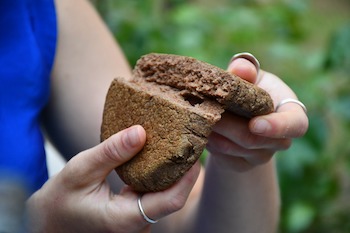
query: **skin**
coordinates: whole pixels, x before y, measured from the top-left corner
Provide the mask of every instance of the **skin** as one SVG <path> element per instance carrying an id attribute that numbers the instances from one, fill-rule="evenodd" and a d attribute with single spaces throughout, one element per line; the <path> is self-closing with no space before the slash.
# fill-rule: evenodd
<path id="1" fill-rule="evenodd" d="M 303 135 L 308 127 L 308 119 L 300 106 L 289 103 L 280 107 L 277 112 L 247 120 L 228 113 L 224 114 L 222 119 L 214 128 L 207 147 L 210 153 L 205 169 L 197 164 L 176 184 L 166 191 L 155 193 L 148 193 L 142 196 L 142 206 L 147 215 L 153 219 L 160 219 L 159 223 L 151 226 L 142 217 L 137 206 L 137 194 L 128 187 L 123 185 L 117 177 L 113 177 L 112 183 L 106 181 L 115 168 L 131 158 L 145 145 L 146 133 L 141 126 L 133 126 L 114 135 L 102 143 L 98 142 L 105 95 L 112 79 L 117 76 L 131 78 L 131 70 L 121 50 L 91 5 L 86 0 L 61 0 L 56 2 L 59 25 L 59 33 L 57 53 L 52 76 L 52 96 L 45 115 L 44 123 L 47 135 L 64 155 L 70 159 L 64 169 L 51 179 L 27 201 L 30 232 L 151 232 L 185 232 L 275 232 L 278 222 L 280 200 L 273 157 L 276 151 L 286 149 L 290 146 L 292 139 Z M 286 98 L 296 98 L 294 92 L 276 76 L 261 70 L 258 79 L 256 67 L 245 59 L 236 59 L 228 66 L 228 71 L 238 75 L 268 91 L 276 104 Z"/>

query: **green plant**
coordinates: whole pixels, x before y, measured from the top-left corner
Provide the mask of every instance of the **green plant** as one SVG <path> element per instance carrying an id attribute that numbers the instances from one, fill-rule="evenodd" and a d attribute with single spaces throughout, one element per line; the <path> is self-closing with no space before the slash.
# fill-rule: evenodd
<path id="1" fill-rule="evenodd" d="M 280 232 L 287 233 L 333 232 L 340 233 L 350 232 L 350 174 L 350 99 L 350 79 L 348 74 L 350 70 L 350 38 L 349 19 L 346 14 L 350 7 L 347 1 L 335 0 L 306 1 L 302 0 L 261 0 L 239 1 L 219 0 L 215 1 L 197 0 L 152 0 L 135 1 L 104 0 L 95 2 L 96 6 L 119 42 L 132 66 L 141 55 L 151 52 L 159 52 L 180 54 L 194 57 L 224 68 L 234 53 L 245 51 L 251 52 L 259 58 L 262 68 L 278 75 L 294 90 L 307 107 L 310 124 L 309 130 L 305 136 L 295 140 L 291 149 L 276 154 L 282 199 Z M 314 7 L 324 4 L 330 7 L 322 9 Z"/>

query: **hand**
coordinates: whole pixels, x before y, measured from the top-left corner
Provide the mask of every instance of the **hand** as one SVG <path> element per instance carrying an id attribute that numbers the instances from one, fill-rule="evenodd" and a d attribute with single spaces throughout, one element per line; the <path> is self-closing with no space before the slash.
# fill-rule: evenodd
<path id="1" fill-rule="evenodd" d="M 143 218 L 139 211 L 137 202 L 138 194 L 132 191 L 130 187 L 125 186 L 118 195 L 111 192 L 106 178 L 113 169 L 131 159 L 144 145 L 146 138 L 145 130 L 140 126 L 133 126 L 114 135 L 99 145 L 93 148 L 80 153 L 70 160 L 62 171 L 50 180 L 28 200 L 27 205 L 30 221 L 29 229 L 33 232 L 62 232 L 66 233 L 75 232 L 150 232 L 150 226 Z M 159 219 L 182 208 L 186 201 L 199 173 L 200 165 L 196 164 L 179 182 L 166 191 L 155 193 L 148 193 L 142 196 L 142 205 L 147 216 L 153 219 Z"/>
<path id="2" fill-rule="evenodd" d="M 207 148 L 213 156 L 215 161 L 222 167 L 242 171 L 249 169 L 257 165 L 265 163 L 270 160 L 274 153 L 279 150 L 283 150 L 289 148 L 292 139 L 304 135 L 308 127 L 308 119 L 304 111 L 299 105 L 293 103 L 289 103 L 281 106 L 278 111 L 264 116 L 256 117 L 250 120 L 240 117 L 230 113 L 224 113 L 221 121 L 216 124 L 209 138 L 209 142 Z M 258 70 L 251 62 L 243 58 L 238 58 L 229 64 L 228 71 L 239 76 L 248 81 L 256 84 L 267 91 L 272 97 L 275 106 L 283 100 L 289 98 L 297 99 L 295 93 L 281 80 L 273 74 L 260 70 L 258 78 L 257 76 Z"/>

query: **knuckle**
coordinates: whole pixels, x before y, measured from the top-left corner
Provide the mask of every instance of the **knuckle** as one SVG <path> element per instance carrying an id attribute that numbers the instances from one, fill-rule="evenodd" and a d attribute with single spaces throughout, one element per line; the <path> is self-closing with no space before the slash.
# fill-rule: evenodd
<path id="1" fill-rule="evenodd" d="M 68 189 L 79 187 L 81 184 L 81 180 L 76 179 L 74 178 L 79 176 L 79 174 L 80 168 L 77 162 L 76 162 L 78 154 L 69 161 L 67 163 L 60 173 L 58 173 L 56 177 L 60 184 L 62 184 L 61 188 L 62 187 L 64 187 Z"/>
<path id="2" fill-rule="evenodd" d="M 114 142 L 114 140 L 108 140 L 110 141 L 105 141 L 102 146 L 103 146 L 102 151 L 104 155 L 109 156 L 114 155 L 116 152 L 116 146 Z"/>
<path id="3" fill-rule="evenodd" d="M 248 134 L 244 139 L 243 141 L 242 139 L 241 146 L 247 149 L 255 149 L 259 147 L 261 143 L 260 141 L 260 137 L 256 135 L 250 134 Z"/>
<path id="4" fill-rule="evenodd" d="M 219 153 L 224 154 L 231 154 L 234 149 L 233 148 L 232 141 L 231 141 L 226 138 L 221 138 L 219 139 L 215 137 L 210 137 L 210 138 L 206 146 L 207 149 L 211 152 Z"/>
<path id="5" fill-rule="evenodd" d="M 168 200 L 167 205 L 167 206 L 164 211 L 164 214 L 167 215 L 168 215 L 177 211 L 181 210 L 184 206 L 186 202 L 186 197 L 185 197 L 182 195 L 176 195 L 178 196 L 174 196 Z"/>
<path id="6" fill-rule="evenodd" d="M 216 147 L 219 151 L 220 153 L 225 154 L 231 154 L 234 149 L 232 143 L 229 143 L 228 141 L 224 141 L 226 142 L 223 142 L 219 145 Z"/>
<path id="7" fill-rule="evenodd" d="M 123 144 L 115 135 L 113 139 L 112 137 L 111 140 L 105 141 L 102 146 L 102 152 L 105 157 L 109 160 L 114 162 L 117 161 L 121 160 L 121 155 L 122 155 L 120 147 L 123 147 Z"/>

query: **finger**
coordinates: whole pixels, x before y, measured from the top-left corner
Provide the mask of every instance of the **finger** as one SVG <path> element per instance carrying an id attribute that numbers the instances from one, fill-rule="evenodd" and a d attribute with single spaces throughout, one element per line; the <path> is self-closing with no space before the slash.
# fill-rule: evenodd
<path id="1" fill-rule="evenodd" d="M 291 139 L 276 139 L 277 142 L 273 146 L 269 145 L 263 146 L 262 144 L 261 148 L 253 149 L 249 149 L 242 146 L 228 139 L 223 136 L 216 133 L 212 133 L 209 137 L 209 141 L 207 145 L 207 150 L 213 153 L 218 153 L 233 157 L 243 157 L 249 160 L 251 159 L 254 164 L 258 164 L 266 162 L 272 154 L 276 151 L 281 150 L 285 150 L 289 148 L 291 144 Z"/>
<path id="2" fill-rule="evenodd" d="M 274 103 L 274 106 L 278 106 L 278 105 L 281 101 L 285 99 L 292 98 L 297 99 L 296 95 L 295 94 L 291 88 L 279 78 L 275 75 L 271 73 L 267 72 L 263 70 L 260 70 L 258 86 L 262 88 L 268 92 L 272 99 Z"/>
<path id="3" fill-rule="evenodd" d="M 143 218 L 141 214 L 140 210 L 138 206 L 138 199 L 139 195 L 133 191 L 133 189 L 129 186 L 125 186 L 118 195 L 115 194 L 111 196 L 110 202 L 105 206 L 103 206 L 104 210 L 103 212 L 105 219 L 104 224 L 107 230 L 104 232 L 115 232 L 116 228 L 119 230 L 116 232 L 139 232 L 137 233 L 146 232 L 150 232 L 150 226 Z"/>
<path id="4" fill-rule="evenodd" d="M 142 204 L 145 214 L 150 218 L 155 220 L 160 219 L 183 208 L 196 181 L 199 175 L 200 169 L 200 165 L 198 161 L 177 183 L 168 189 L 164 191 L 155 193 L 147 193 L 142 196 Z"/>
<path id="5" fill-rule="evenodd" d="M 237 116 L 233 114 L 227 112 L 222 115 L 222 119 L 213 127 L 213 132 L 214 132 L 223 136 L 229 140 L 242 147 L 246 149 L 266 149 L 281 150 L 285 149 L 289 147 L 289 143 L 281 139 L 277 139 L 264 136 L 264 135 L 253 134 L 249 128 L 249 120 L 245 118 Z M 220 145 L 220 147 L 227 146 L 229 145 Z"/>
<path id="6" fill-rule="evenodd" d="M 230 158 L 241 158 L 245 160 L 249 164 L 254 166 L 266 163 L 271 159 L 275 151 L 270 149 L 247 149 L 240 146 L 233 142 L 228 140 L 220 135 L 216 135 L 217 141 L 213 140 L 208 143 L 207 146 L 208 151 L 211 153 L 212 157 L 219 156 L 219 155 L 226 161 L 227 159 L 228 165 L 232 161 L 237 161 Z M 224 144 L 227 145 L 223 147 L 219 147 Z M 241 167 L 240 163 L 237 165 Z M 235 166 L 232 167 L 235 168 Z"/>
<path id="7" fill-rule="evenodd" d="M 303 110 L 300 106 L 290 104 L 282 106 L 277 113 L 272 113 L 268 115 L 257 117 L 252 119 L 249 125 L 251 132 L 255 134 L 267 137 L 276 138 L 295 138 L 303 136 L 307 132 L 309 122 L 307 117 Z"/>
<path id="8" fill-rule="evenodd" d="M 103 181 L 112 170 L 130 159 L 138 152 L 142 149 L 146 139 L 146 134 L 144 129 L 140 126 L 133 126 L 117 133 L 95 147 L 80 153 L 68 162 L 64 170 L 64 174 L 66 174 L 67 178 L 72 184 L 83 185 L 90 183 Z"/>
<path id="9" fill-rule="evenodd" d="M 308 126 L 308 119 L 305 113 L 303 108 L 297 104 L 293 103 L 286 103 L 279 106 L 279 103 L 284 100 L 292 98 L 293 99 L 297 99 L 295 93 L 280 79 L 276 76 L 272 74 L 267 72 L 261 71 L 260 76 L 259 86 L 267 90 L 274 101 L 274 105 L 279 107 L 277 113 L 273 113 L 265 116 L 256 117 L 251 120 L 249 127 L 252 133 L 263 136 L 277 138 L 292 138 L 299 137 L 305 134 L 307 130 Z"/>
<path id="10" fill-rule="evenodd" d="M 228 67 L 228 71 L 233 74 L 238 76 L 252 83 L 256 83 L 258 75 L 259 69 L 258 71 L 259 68 L 249 60 L 245 58 L 240 57 L 238 58 L 233 58 L 230 63 Z"/>
<path id="11" fill-rule="evenodd" d="M 180 209 L 184 206 L 189 195 L 199 175 L 201 166 L 198 160 L 193 167 L 175 184 L 167 190 L 161 192 L 149 193 L 144 194 L 141 198 L 140 201 L 141 206 L 144 213 L 147 217 L 153 220 L 158 220 Z M 120 229 L 125 229 L 125 232 L 132 232 L 142 229 L 148 232 L 150 224 L 144 218 L 138 204 L 138 194 L 134 192 L 130 186 L 125 186 L 118 195 L 112 196 L 112 202 L 108 206 L 109 220 L 108 225 L 113 226 L 117 223 L 120 231 L 124 232 Z"/>

